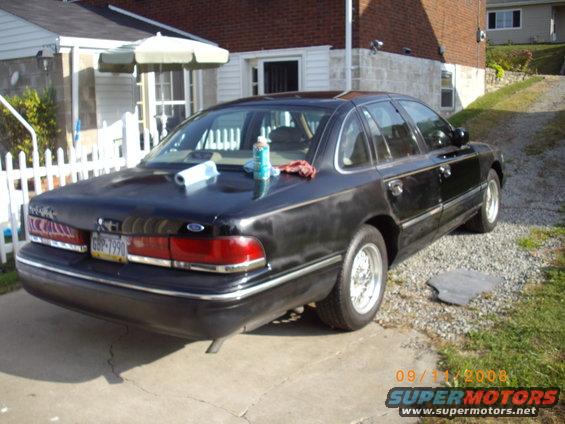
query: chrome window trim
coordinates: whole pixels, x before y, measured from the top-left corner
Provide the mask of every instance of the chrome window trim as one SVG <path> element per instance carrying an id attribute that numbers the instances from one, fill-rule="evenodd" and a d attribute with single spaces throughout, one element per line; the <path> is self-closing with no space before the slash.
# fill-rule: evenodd
<path id="1" fill-rule="evenodd" d="M 16 256 L 16 261 L 26 265 L 47 271 L 53 272 L 71 277 L 78 278 L 98 283 L 155 294 L 199 300 L 216 301 L 229 301 L 238 300 L 246 298 L 313 272 L 317 271 L 342 261 L 342 254 L 339 254 L 306 266 L 297 270 L 278 276 L 257 285 L 221 294 L 216 294 L 212 293 L 206 294 L 191 293 L 172 290 L 144 287 L 123 281 L 106 278 L 96 277 L 77 272 L 71 271 L 48 265 L 39 262 Z"/>
<path id="2" fill-rule="evenodd" d="M 85 253 L 88 249 L 88 245 L 79 245 L 68 243 L 63 242 L 42 237 L 30 234 L 29 237 L 30 241 L 46 245 L 52 247 L 68 250 L 81 253 Z"/>

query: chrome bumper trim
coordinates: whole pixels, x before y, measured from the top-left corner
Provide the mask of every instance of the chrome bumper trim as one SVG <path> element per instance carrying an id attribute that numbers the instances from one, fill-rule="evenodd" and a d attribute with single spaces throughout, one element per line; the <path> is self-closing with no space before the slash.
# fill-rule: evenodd
<path id="1" fill-rule="evenodd" d="M 266 261 L 263 257 L 255 260 L 244 262 L 237 264 L 221 265 L 198 263 L 191 263 L 180 261 L 172 261 L 172 266 L 175 268 L 194 271 L 217 273 L 232 273 L 245 272 L 257 269 L 266 266 Z"/>
<path id="2" fill-rule="evenodd" d="M 63 242 L 42 237 L 29 234 L 29 240 L 32 242 L 38 243 L 57 248 L 83 253 L 88 250 L 88 245 L 79 245 L 68 243 Z"/>
<path id="3" fill-rule="evenodd" d="M 331 257 L 309 265 L 300 269 L 284 274 L 251 287 L 243 288 L 228 293 L 216 294 L 203 294 L 183 292 L 179 291 L 145 287 L 139 286 L 128 282 L 93 276 L 48 265 L 35 261 L 16 256 L 16 261 L 29 266 L 44 270 L 53 272 L 72 277 L 103 284 L 161 295 L 201 300 L 216 301 L 230 301 L 239 300 L 278 286 L 307 274 L 317 271 L 342 261 L 342 255 L 336 255 Z"/>

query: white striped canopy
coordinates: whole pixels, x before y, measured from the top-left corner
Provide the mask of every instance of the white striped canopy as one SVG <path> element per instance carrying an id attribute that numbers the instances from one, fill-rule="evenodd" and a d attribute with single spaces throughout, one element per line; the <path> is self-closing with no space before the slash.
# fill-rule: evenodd
<path id="1" fill-rule="evenodd" d="M 215 68 L 227 63 L 229 58 L 229 52 L 222 48 L 201 42 L 180 38 L 163 36 L 159 32 L 157 35 L 120 46 L 101 53 L 99 57 L 99 68 L 100 72 L 124 73 L 133 73 L 136 65 L 139 72 L 146 72 L 166 70 Z"/>

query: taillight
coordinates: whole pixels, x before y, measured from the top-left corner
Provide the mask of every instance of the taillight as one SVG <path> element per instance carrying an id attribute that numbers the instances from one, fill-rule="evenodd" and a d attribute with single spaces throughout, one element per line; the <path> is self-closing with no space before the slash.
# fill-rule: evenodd
<path id="1" fill-rule="evenodd" d="M 175 267 L 204 271 L 235 272 L 259 267 L 265 265 L 265 254 L 261 243 L 255 238 L 239 236 L 232 237 L 223 237 L 212 239 L 170 238 L 171 257 Z"/>
<path id="2" fill-rule="evenodd" d="M 64 224 L 32 216 L 28 216 L 28 231 L 30 235 L 30 240 L 33 242 L 44 244 L 54 247 L 79 252 L 87 252 L 87 236 L 86 232 L 73 228 Z"/>
<path id="3" fill-rule="evenodd" d="M 128 260 L 132 262 L 136 262 L 154 265 L 169 267 L 171 266 L 169 243 L 168 237 L 148 236 L 134 236 L 129 237 L 128 248 Z"/>
<path id="4" fill-rule="evenodd" d="M 132 236 L 129 240 L 128 247 L 128 261 L 197 271 L 218 272 L 243 272 L 266 265 L 266 260 L 264 250 L 260 242 L 255 238 L 239 236 L 213 238 L 215 239 L 198 239 L 175 237 Z"/>

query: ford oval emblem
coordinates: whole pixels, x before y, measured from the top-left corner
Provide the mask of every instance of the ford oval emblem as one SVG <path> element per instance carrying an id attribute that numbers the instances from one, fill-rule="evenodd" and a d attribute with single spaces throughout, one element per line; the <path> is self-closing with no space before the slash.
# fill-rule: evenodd
<path id="1" fill-rule="evenodd" d="M 187 228 L 189 231 L 196 232 L 200 232 L 204 230 L 206 228 L 202 225 L 197 223 L 189 223 L 188 225 L 187 223 Z"/>

